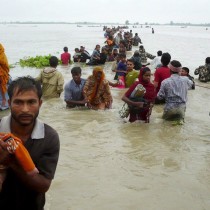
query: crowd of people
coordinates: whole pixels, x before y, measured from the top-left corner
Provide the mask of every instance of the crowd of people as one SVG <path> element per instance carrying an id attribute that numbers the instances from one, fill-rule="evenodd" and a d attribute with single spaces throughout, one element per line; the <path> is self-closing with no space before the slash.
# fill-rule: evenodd
<path id="1" fill-rule="evenodd" d="M 49 60 L 50 67 L 44 68 L 36 78 L 26 77 L 20 77 L 12 82 L 9 73 L 9 64 L 2 45 L 0 43 L 0 83 L 1 111 L 9 107 L 11 115 L 1 118 L 0 124 L 0 207 L 6 209 L 43 209 L 45 202 L 45 193 L 49 188 L 55 173 L 59 155 L 59 138 L 57 132 L 48 125 L 41 122 L 37 117 L 42 103 L 42 99 L 49 98 L 59 98 L 64 90 L 64 99 L 67 108 L 73 108 L 83 106 L 95 110 L 100 110 L 111 109 L 113 101 L 111 87 L 125 89 L 122 99 L 128 107 L 125 110 L 128 114 L 122 116 L 129 117 L 129 122 L 142 121 L 149 124 L 153 106 L 157 104 L 164 104 L 163 119 L 168 120 L 184 120 L 187 100 L 187 93 L 189 89 L 195 89 L 195 85 L 194 78 L 189 74 L 190 70 L 186 67 L 182 67 L 181 63 L 176 60 L 171 60 L 171 55 L 167 52 L 158 51 L 156 56 L 146 52 L 141 40 L 137 33 L 133 37 L 132 30 L 123 33 L 121 28 L 116 29 L 105 28 L 106 39 L 102 48 L 97 44 L 91 56 L 86 50 L 84 46 L 77 47 L 73 56 L 68 52 L 68 47 L 64 47 L 63 51 L 60 58 L 63 65 L 68 65 L 72 62 L 80 62 L 89 65 L 94 65 L 92 74 L 86 78 L 82 78 L 82 70 L 79 66 L 71 68 L 72 79 L 65 84 L 63 74 L 57 70 L 59 59 L 55 56 L 51 56 Z M 206 57 L 205 64 L 196 68 L 194 74 L 199 75 L 198 79 L 202 82 L 206 82 L 210 81 L 210 57 Z M 16 150 L 18 148 L 23 148 L 28 151 L 26 160 L 31 158 L 33 173 L 28 173 L 29 169 L 25 169 Z M 115 73 L 114 79 L 116 82 L 108 81 L 102 66 L 106 61 L 112 61 L 112 66 L 111 71 Z M 126 52 L 132 50 L 132 46 L 138 46 L 140 43 L 139 50 L 136 50 L 130 58 L 127 58 Z M 152 72 L 148 65 L 152 65 L 155 70 L 153 80 L 152 77 Z M 12 142 L 13 148 L 12 153 L 8 141 Z"/>

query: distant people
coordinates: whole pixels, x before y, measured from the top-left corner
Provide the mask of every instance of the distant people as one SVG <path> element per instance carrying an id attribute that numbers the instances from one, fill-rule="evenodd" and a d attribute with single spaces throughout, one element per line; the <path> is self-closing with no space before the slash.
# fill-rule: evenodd
<path id="1" fill-rule="evenodd" d="M 93 74 L 87 78 L 83 89 L 83 93 L 86 101 L 87 101 L 87 106 L 91 109 L 96 109 L 94 110 L 102 109 L 102 110 L 106 109 L 110 109 L 113 101 L 109 85 L 109 82 L 105 79 L 105 75 L 103 71 L 102 67 L 96 66 L 93 70 Z"/>
<path id="2" fill-rule="evenodd" d="M 199 75 L 198 79 L 200 79 L 198 80 L 202 82 L 206 82 L 210 81 L 210 57 L 207 57 L 205 60 L 205 65 L 199 66 L 199 67 L 195 69 L 194 73 L 195 75 Z"/>
<path id="3" fill-rule="evenodd" d="M 171 59 L 171 55 L 168 53 L 163 53 L 161 59 L 162 66 L 159 68 L 157 68 L 154 74 L 154 85 L 156 89 L 156 93 L 158 93 L 159 92 L 162 81 L 170 77 L 171 75 L 170 68 L 168 67 L 168 63 L 169 64 Z M 160 100 L 158 99 L 154 102 L 157 103 L 164 103 L 164 100 Z"/>
<path id="4" fill-rule="evenodd" d="M 120 82 L 120 86 L 121 88 L 125 88 L 125 78 L 127 71 L 126 56 L 127 55 L 123 53 L 121 54 L 120 52 L 119 57 L 120 60 L 117 65 L 117 69 L 112 71 L 116 72 L 114 79 L 114 80 L 118 80 Z"/>
<path id="5" fill-rule="evenodd" d="M 51 67 L 47 67 L 42 70 L 39 75 L 36 79 L 38 81 L 42 84 L 42 90 L 44 99 L 45 98 L 58 98 L 62 92 L 63 91 L 64 79 L 62 73 L 58 71 L 57 70 L 56 68 L 58 64 L 58 58 L 55 56 L 51 56 L 49 60 L 50 66 Z"/>
<path id="6" fill-rule="evenodd" d="M 81 53 L 79 49 L 80 48 L 75 48 L 75 52 L 73 56 L 73 61 L 76 62 L 80 62 L 81 57 Z"/>
<path id="7" fill-rule="evenodd" d="M 154 28 L 152 28 L 152 34 L 154 34 Z"/>
<path id="8" fill-rule="evenodd" d="M 69 81 L 69 82 L 65 84 L 64 93 L 64 99 L 66 103 L 68 109 L 69 108 L 73 108 L 79 106 L 85 106 L 86 102 L 86 101 L 83 95 L 83 88 L 86 80 L 82 78 L 81 77 L 81 73 L 82 71 L 80 67 L 73 67 L 71 70 L 72 77 L 73 79 Z"/>
<path id="9" fill-rule="evenodd" d="M 162 52 L 160 49 L 158 52 L 157 50 L 157 55 L 150 63 L 150 64 L 154 69 L 158 69 L 156 68 L 161 67 L 162 63 L 161 65 L 161 60 Z"/>
<path id="10" fill-rule="evenodd" d="M 141 62 L 141 58 L 140 54 L 138 50 L 136 50 L 131 58 L 134 62 L 134 69 L 136 70 L 140 70 L 142 66 Z"/>
<path id="11" fill-rule="evenodd" d="M 111 51 L 113 52 L 109 55 L 108 56 L 107 60 L 108 62 L 115 61 L 118 54 L 118 50 L 119 49 L 115 48 Z"/>
<path id="12" fill-rule="evenodd" d="M 143 45 L 140 45 L 139 50 L 140 55 L 141 59 L 142 64 L 143 63 L 147 63 L 147 58 L 152 59 L 153 59 L 156 57 L 151 54 L 147 52 L 146 51 Z"/>
<path id="13" fill-rule="evenodd" d="M 80 58 L 80 62 L 85 63 L 86 63 L 87 60 L 90 59 L 90 55 L 88 51 L 84 49 L 86 48 L 84 46 L 80 46 L 80 54 L 81 52 Z"/>
<path id="14" fill-rule="evenodd" d="M 157 98 L 161 99 L 165 99 L 166 103 L 164 109 L 163 115 L 163 119 L 168 120 L 184 120 L 186 107 L 187 97 L 187 91 L 192 88 L 193 82 L 187 78 L 186 79 L 178 74 L 181 70 L 181 63 L 176 60 L 172 60 L 169 66 L 171 73 L 171 77 L 164 80 L 161 84 L 161 86 L 157 96 Z"/>
<path id="15" fill-rule="evenodd" d="M 0 46 L 0 110 L 4 110 L 9 108 L 8 101 L 9 98 L 8 95 L 7 91 L 9 79 L 10 79 L 9 74 L 9 66 L 6 54 L 5 53 L 4 48 L 1 43 Z"/>
<path id="16" fill-rule="evenodd" d="M 100 54 L 100 58 L 97 62 L 97 64 L 105 64 L 105 63 L 107 59 L 107 48 L 106 47 L 102 47 Z"/>
<path id="17" fill-rule="evenodd" d="M 64 47 L 64 49 L 63 47 L 64 53 L 61 54 L 61 60 L 62 64 L 66 65 L 70 63 L 71 61 L 71 56 L 69 52 L 68 51 L 68 47 Z"/>
<path id="18" fill-rule="evenodd" d="M 133 47 L 134 46 L 139 46 L 137 45 L 142 44 L 142 42 L 139 36 L 138 37 L 138 33 L 135 33 L 135 35 L 132 40 Z"/>
<path id="19" fill-rule="evenodd" d="M 137 120 L 141 120 L 145 122 L 145 123 L 149 123 L 149 118 L 151 114 L 153 103 L 155 99 L 156 93 L 155 95 L 155 90 L 154 86 L 150 81 L 151 76 L 151 72 L 149 68 L 148 67 L 144 67 L 140 72 L 139 77 L 139 81 L 135 82 L 128 90 L 121 99 L 128 104 L 129 108 L 129 122 L 133 122 Z"/>
<path id="20" fill-rule="evenodd" d="M 189 68 L 185 67 L 182 67 L 180 74 L 181 76 L 185 76 L 189 78 L 187 79 L 189 79 L 193 82 L 192 89 L 196 89 L 195 88 L 194 76 L 193 78 L 189 73 Z"/>
<path id="21" fill-rule="evenodd" d="M 95 47 L 95 49 L 94 49 L 89 62 L 86 64 L 91 65 L 98 65 L 98 61 L 100 60 L 100 48 L 101 48 L 99 44 L 98 43 Z"/>

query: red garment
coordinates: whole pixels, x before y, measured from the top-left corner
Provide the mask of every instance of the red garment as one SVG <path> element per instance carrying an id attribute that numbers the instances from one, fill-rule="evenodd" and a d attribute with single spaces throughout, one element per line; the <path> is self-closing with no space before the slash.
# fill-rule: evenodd
<path id="1" fill-rule="evenodd" d="M 149 102 L 154 102 L 156 96 L 155 89 L 154 85 L 150 82 L 147 82 L 143 81 L 143 76 L 142 71 L 141 69 L 139 76 L 139 81 L 134 83 L 127 91 L 125 94 L 125 96 L 129 98 L 131 94 L 135 88 L 138 84 L 142 84 L 146 90 L 146 92 L 143 98 L 147 100 Z M 149 112 L 151 111 L 150 108 L 146 107 L 140 114 L 136 114 L 130 113 L 129 120 L 131 122 L 133 122 L 137 120 L 142 120 L 146 122 L 147 121 Z"/>
<path id="2" fill-rule="evenodd" d="M 159 92 L 162 81 L 170 77 L 171 75 L 170 70 L 167 66 L 163 66 L 159 68 L 155 71 L 154 77 L 154 81 L 158 83 L 158 87 L 156 89 L 156 94 Z"/>
<path id="3" fill-rule="evenodd" d="M 61 58 L 62 64 L 68 64 L 70 61 L 71 57 L 70 53 L 66 52 L 65 52 L 61 54 Z"/>

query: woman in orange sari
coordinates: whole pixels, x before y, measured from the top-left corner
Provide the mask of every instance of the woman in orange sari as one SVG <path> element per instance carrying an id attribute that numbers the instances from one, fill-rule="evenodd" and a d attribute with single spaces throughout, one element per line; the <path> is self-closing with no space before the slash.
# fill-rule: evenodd
<path id="1" fill-rule="evenodd" d="M 5 106 L 9 106 L 5 104 L 7 104 L 7 97 L 6 99 L 7 91 L 7 86 L 9 79 L 9 66 L 7 58 L 4 52 L 4 48 L 1 43 L 0 46 L 0 88 L 1 100 L 2 98 L 0 106 L 3 109 L 5 109 Z"/>
<path id="2" fill-rule="evenodd" d="M 105 79 L 105 75 L 102 68 L 98 66 L 93 69 L 93 75 L 89 76 L 86 81 L 83 91 L 84 96 L 87 100 L 88 101 L 87 106 L 92 109 L 103 109 L 103 110 L 107 108 L 107 109 L 111 108 L 112 102 L 113 101 L 109 85 L 109 82 Z"/>

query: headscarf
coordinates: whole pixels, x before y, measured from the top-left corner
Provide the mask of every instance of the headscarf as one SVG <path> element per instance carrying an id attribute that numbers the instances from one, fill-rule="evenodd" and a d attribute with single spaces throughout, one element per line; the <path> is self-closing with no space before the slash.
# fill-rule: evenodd
<path id="1" fill-rule="evenodd" d="M 9 66 L 7 58 L 4 52 L 4 48 L 1 43 L 0 46 L 0 82 L 1 88 L 3 92 L 2 94 L 5 94 L 7 91 L 7 85 L 9 78 Z"/>
<path id="2" fill-rule="evenodd" d="M 92 93 L 89 97 L 90 102 L 93 100 L 97 93 L 97 91 L 102 84 L 103 80 L 105 79 L 105 75 L 102 68 L 103 67 L 97 66 L 93 69 L 93 76 L 92 74 L 93 80 L 93 89 Z M 99 82 L 97 79 L 98 75 L 98 74 L 98 72 L 101 72 L 102 74 Z"/>
<path id="3" fill-rule="evenodd" d="M 143 85 L 146 90 L 146 92 L 144 96 L 144 98 L 150 101 L 153 101 L 155 98 L 156 97 L 154 85 L 149 81 L 149 82 L 143 80 L 143 76 L 146 72 L 151 71 L 148 67 L 145 67 L 141 69 L 139 75 L 138 80 L 139 78 L 139 83 Z"/>

